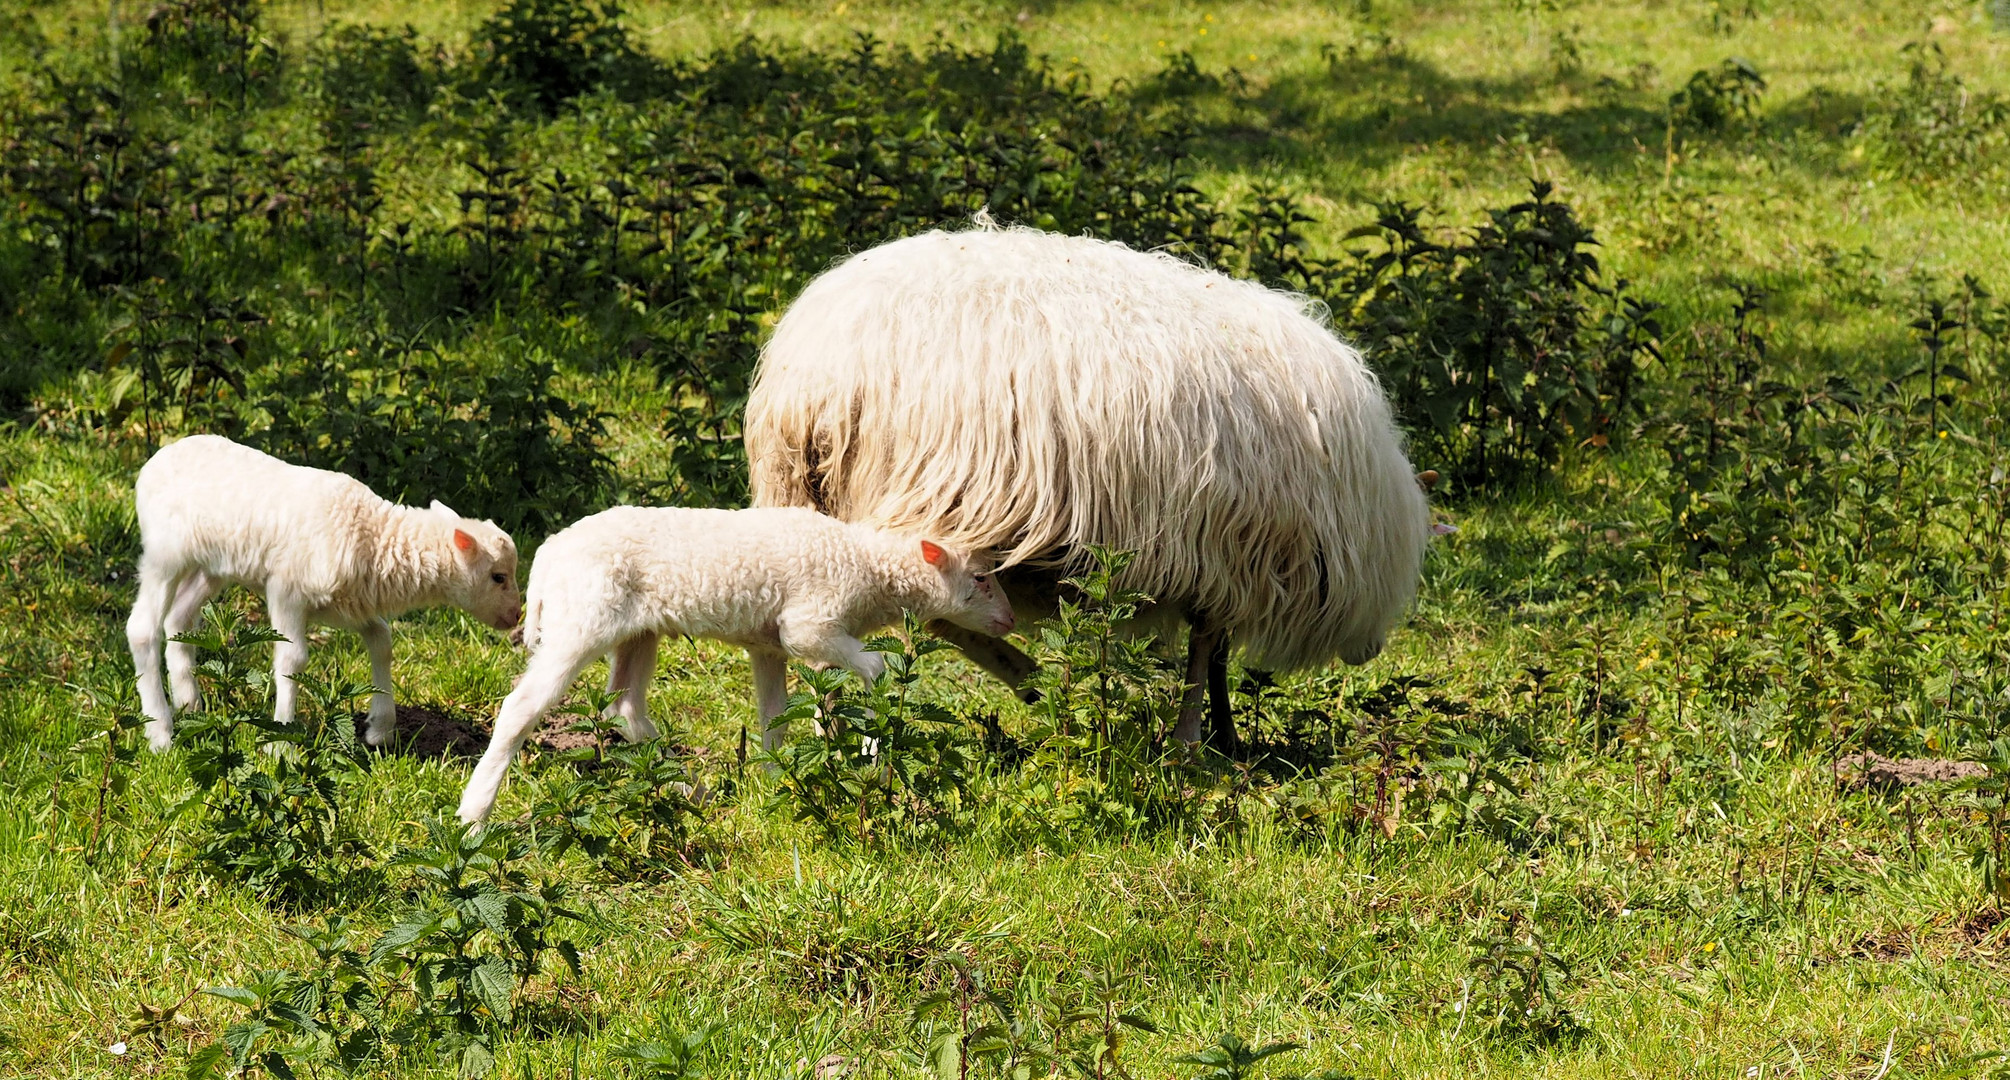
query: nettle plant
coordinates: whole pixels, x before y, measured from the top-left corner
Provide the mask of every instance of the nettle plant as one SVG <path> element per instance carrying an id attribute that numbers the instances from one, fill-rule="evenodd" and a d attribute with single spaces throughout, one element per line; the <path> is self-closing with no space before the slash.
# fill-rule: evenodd
<path id="1" fill-rule="evenodd" d="M 305 974 L 284 970 L 259 971 L 246 985 L 211 988 L 207 993 L 245 1009 L 244 1015 L 190 1060 L 190 1078 L 219 1077 L 256 1068 L 284 1080 L 327 1067 L 345 1074 L 368 1073 L 399 1057 L 450 1062 L 464 1079 L 483 1076 L 493 1068 L 495 1039 L 526 1012 L 528 984 L 548 967 L 553 953 L 577 979 L 581 960 L 576 943 L 556 935 L 562 921 L 582 918 L 565 904 L 565 890 L 549 880 L 533 881 L 521 863 L 535 848 L 521 832 L 508 826 L 472 827 L 428 822 L 428 842 L 397 852 L 390 865 L 410 871 L 416 896 L 393 924 L 364 948 L 362 937 L 341 917 L 322 928 L 289 928 L 315 951 L 316 965 Z"/>
<path id="2" fill-rule="evenodd" d="M 904 638 L 884 636 L 867 641 L 867 648 L 884 656 L 886 668 L 875 684 L 863 685 L 849 670 L 795 667 L 804 690 L 792 695 L 778 722 L 790 722 L 802 734 L 763 759 L 778 769 L 771 808 L 790 807 L 798 820 L 814 823 L 832 837 L 872 842 L 893 836 L 909 838 L 954 834 L 968 828 L 976 810 L 969 791 L 983 768 L 979 746 L 950 711 L 916 696 L 919 659 L 949 646 L 926 635 L 910 612 L 904 625 Z"/>
<path id="3" fill-rule="evenodd" d="M 1537 181 L 1528 200 L 1494 211 L 1470 234 L 1443 242 L 1431 239 L 1416 208 L 1394 203 L 1382 208 L 1375 224 L 1354 233 L 1379 239 L 1382 247 L 1357 252 L 1354 263 L 1332 279 L 1338 309 L 1364 351 L 1376 358 L 1401 420 L 1411 429 L 1416 460 L 1466 487 L 1498 486 L 1538 476 L 1574 447 L 1607 447 L 1633 405 L 1640 362 L 1658 355 L 1657 305 L 1629 295 L 1627 281 L 1603 282 L 1592 232 L 1566 203 L 1553 199 L 1552 185 Z"/>
<path id="4" fill-rule="evenodd" d="M 1092 546 L 1090 569 L 1065 581 L 1058 615 L 1040 625 L 1031 652 L 1040 665 L 1029 686 L 1040 693 L 1035 723 L 1024 737 L 1030 750 L 1014 775 L 1001 783 L 999 804 L 1013 828 L 1039 835 L 1123 831 L 1207 820 L 1235 821 L 1238 795 L 1246 786 L 1249 774 L 1222 770 L 1206 751 L 1170 740 L 1184 690 L 1180 668 L 1152 636 L 1126 626 L 1147 609 L 1149 597 L 1124 585 L 1122 575 L 1134 556 L 1127 552 Z"/>
<path id="5" fill-rule="evenodd" d="M 1147 1018 L 1121 1004 L 1134 989 L 1129 979 L 1098 970 L 1040 985 L 1002 983 L 964 953 L 950 951 L 937 958 L 931 974 L 937 986 L 917 999 L 911 1010 L 912 1033 L 917 1046 L 903 1055 L 909 1064 L 946 1080 L 986 1077 L 1016 1080 L 1073 1075 L 1086 1080 L 1129 1080 L 1133 1075 L 1124 1058 L 1124 1047 L 1136 1034 L 1158 1034 L 1160 1029 Z"/>
<path id="6" fill-rule="evenodd" d="M 629 879 L 666 867 L 690 865 L 697 853 L 691 826 L 702 821 L 703 784 L 686 761 L 685 750 L 667 735 L 634 745 L 617 738 L 622 721 L 607 712 L 616 694 L 590 689 L 581 698 L 554 711 L 556 717 L 570 716 L 567 731 L 591 736 L 592 743 L 556 752 L 543 780 L 547 785 L 528 813 L 528 827 L 540 848 L 556 857 L 576 849 L 616 880 Z"/>
<path id="7" fill-rule="evenodd" d="M 352 828 L 342 810 L 343 795 L 367 770 L 367 759 L 355 736 L 353 703 L 372 692 L 370 685 L 323 682 L 303 672 L 296 679 L 307 705 L 297 723 L 281 724 L 272 720 L 266 648 L 281 637 L 266 626 L 249 624 L 229 606 L 213 605 L 200 628 L 175 639 L 197 649 L 204 707 L 178 716 L 175 733 L 181 765 L 195 791 L 170 811 L 172 817 L 195 812 L 196 860 L 214 873 L 290 904 L 300 904 L 367 881 L 368 846 Z"/>

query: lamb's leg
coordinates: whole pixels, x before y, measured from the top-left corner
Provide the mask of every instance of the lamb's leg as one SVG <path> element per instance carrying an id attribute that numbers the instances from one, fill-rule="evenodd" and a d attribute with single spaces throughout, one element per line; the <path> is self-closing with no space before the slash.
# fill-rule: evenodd
<path id="1" fill-rule="evenodd" d="M 458 808 L 459 819 L 466 824 L 485 819 L 492 808 L 503 779 L 518 749 L 546 712 L 559 701 L 595 650 L 565 650 L 546 647 L 533 656 L 522 678 L 506 698 L 496 718 L 492 740 L 474 770 Z"/>
<path id="2" fill-rule="evenodd" d="M 607 716 L 619 716 L 624 720 L 623 736 L 626 741 L 633 743 L 655 738 L 660 733 L 648 716 L 646 694 L 656 668 L 657 652 L 660 636 L 653 633 L 646 633 L 618 645 L 610 656 L 609 691 L 620 695 L 609 707 Z"/>
<path id="3" fill-rule="evenodd" d="M 1189 652 L 1180 711 L 1172 734 L 1174 738 L 1184 742 L 1194 743 L 1202 741 L 1203 694 L 1206 688 L 1209 661 L 1217 646 L 1220 635 L 1197 620 L 1192 626 L 1189 637 Z"/>
<path id="4" fill-rule="evenodd" d="M 365 735 L 366 744 L 374 747 L 384 745 L 396 734 L 397 718 L 391 674 L 392 636 L 387 620 L 376 618 L 365 623 L 359 631 L 369 657 L 375 691 L 372 696 Z"/>
<path id="5" fill-rule="evenodd" d="M 273 663 L 275 690 L 274 722 L 282 724 L 293 723 L 296 712 L 297 686 L 293 677 L 304 668 L 308 654 L 306 638 L 308 615 L 306 605 L 277 589 L 267 595 L 268 617 L 273 630 L 282 636 L 284 640 L 274 642 Z"/>
<path id="6" fill-rule="evenodd" d="M 200 686 L 195 676 L 196 652 L 190 644 L 173 640 L 197 626 L 204 605 L 220 590 L 222 583 L 197 569 L 183 580 L 178 587 L 165 621 L 165 646 L 166 664 L 174 707 L 183 711 L 200 708 Z"/>
<path id="7" fill-rule="evenodd" d="M 1234 758 L 1238 749 L 1238 738 L 1234 725 L 1228 678 L 1229 635 L 1225 631 L 1220 633 L 1208 660 L 1207 683 L 1209 710 L 1209 743 L 1218 753 Z"/>
<path id="8" fill-rule="evenodd" d="M 845 667 L 869 683 L 875 681 L 884 669 L 884 658 L 866 649 L 863 642 L 847 633 L 835 624 L 824 620 L 793 620 L 785 613 L 777 623 L 782 647 L 791 655 L 810 662 Z"/>
<path id="9" fill-rule="evenodd" d="M 943 620 L 927 623 L 928 632 L 957 648 L 981 668 L 1007 684 L 1029 705 L 1039 700 L 1039 691 L 1023 686 L 1027 679 L 1038 670 L 1038 664 L 1007 641 L 964 628 Z"/>
<path id="10" fill-rule="evenodd" d="M 149 718 L 146 727 L 150 745 L 155 752 L 163 752 L 171 746 L 173 711 L 164 688 L 162 674 L 161 638 L 166 610 L 176 587 L 176 575 L 172 568 L 142 560 L 136 601 L 127 623 L 128 642 L 136 672 L 143 713 Z"/>
<path id="11" fill-rule="evenodd" d="M 765 649 L 749 649 L 758 718 L 762 733 L 762 748 L 771 753 L 780 747 L 787 734 L 787 724 L 773 722 L 787 707 L 786 678 L 786 655 Z"/>

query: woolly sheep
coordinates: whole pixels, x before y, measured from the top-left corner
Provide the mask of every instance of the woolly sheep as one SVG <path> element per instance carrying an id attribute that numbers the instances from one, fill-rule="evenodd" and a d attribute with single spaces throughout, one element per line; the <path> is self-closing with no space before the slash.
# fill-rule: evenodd
<path id="1" fill-rule="evenodd" d="M 1281 670 L 1372 659 L 1413 597 L 1429 530 L 1429 513 L 1381 388 L 1357 352 L 1336 338 L 1313 302 L 1122 244 L 1020 228 L 996 229 L 981 218 L 976 230 L 920 234 L 855 255 L 813 281 L 783 316 L 763 352 L 746 410 L 744 433 L 755 505 L 811 507 L 842 519 L 936 536 L 952 546 L 998 551 L 1001 578 L 1029 618 L 1050 612 L 1058 576 L 1081 570 L 1090 544 L 1136 551 L 1125 582 L 1153 596 L 1165 613 L 1194 622 L 1188 703 L 1176 734 L 1197 740 L 1199 672 L 1216 668 L 1216 715 L 1225 722 L 1225 646 L 1231 636 L 1251 664 Z M 1007 644 L 965 635 L 951 638 L 987 668 L 1014 680 L 1032 665 Z"/>
<path id="2" fill-rule="evenodd" d="M 993 636 L 1011 632 L 1012 607 L 980 561 L 937 544 L 852 525 L 801 509 L 731 510 L 619 507 L 587 518 L 554 535 L 539 549 L 529 579 L 524 641 L 533 651 L 524 675 L 499 710 L 491 743 L 473 772 L 457 812 L 464 823 L 485 819 L 520 743 L 595 655 L 609 655 L 609 690 L 620 694 L 608 711 L 624 720 L 624 736 L 633 742 L 657 735 L 645 708 L 659 640 L 665 634 L 714 639 L 747 647 L 752 662 L 764 747 L 775 749 L 783 731 L 770 723 L 785 707 L 785 658 L 842 666 L 869 680 L 878 677 L 885 661 L 862 646 L 861 635 L 897 620 L 904 609 Z"/>
<path id="3" fill-rule="evenodd" d="M 374 684 L 366 740 L 378 746 L 395 732 L 396 717 L 390 678 L 391 639 L 387 618 L 415 608 L 451 603 L 500 630 L 513 628 L 521 614 L 514 541 L 491 522 L 464 519 L 437 501 L 426 510 L 392 504 L 347 475 L 289 464 L 219 436 L 197 434 L 164 447 L 141 468 L 135 490 L 141 545 L 138 597 L 126 627 L 151 743 L 157 752 L 171 745 L 174 709 L 195 707 L 199 697 L 192 647 L 170 639 L 164 645 L 174 704 L 163 691 L 160 664 L 163 640 L 193 628 L 205 603 L 228 583 L 264 591 L 271 627 L 285 637 L 274 648 L 275 721 L 291 722 L 295 708 L 295 675 L 306 663 L 306 627 L 316 624 L 356 630 L 369 652 Z"/>

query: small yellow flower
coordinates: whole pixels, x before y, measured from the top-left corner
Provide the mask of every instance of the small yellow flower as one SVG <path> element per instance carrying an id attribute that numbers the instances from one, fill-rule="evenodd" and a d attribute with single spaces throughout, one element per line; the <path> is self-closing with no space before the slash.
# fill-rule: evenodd
<path id="1" fill-rule="evenodd" d="M 1199 30 L 1199 35 L 1204 36 L 1208 33 L 1207 28 L 1204 27 Z"/>

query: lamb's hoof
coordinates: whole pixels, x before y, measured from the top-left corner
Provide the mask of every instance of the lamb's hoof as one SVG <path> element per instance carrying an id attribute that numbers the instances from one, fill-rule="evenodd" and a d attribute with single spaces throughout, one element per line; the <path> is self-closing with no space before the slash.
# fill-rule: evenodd
<path id="1" fill-rule="evenodd" d="M 397 731 L 397 723 L 395 715 L 387 719 L 371 718 L 364 733 L 364 741 L 369 747 L 380 748 L 392 741 Z"/>

